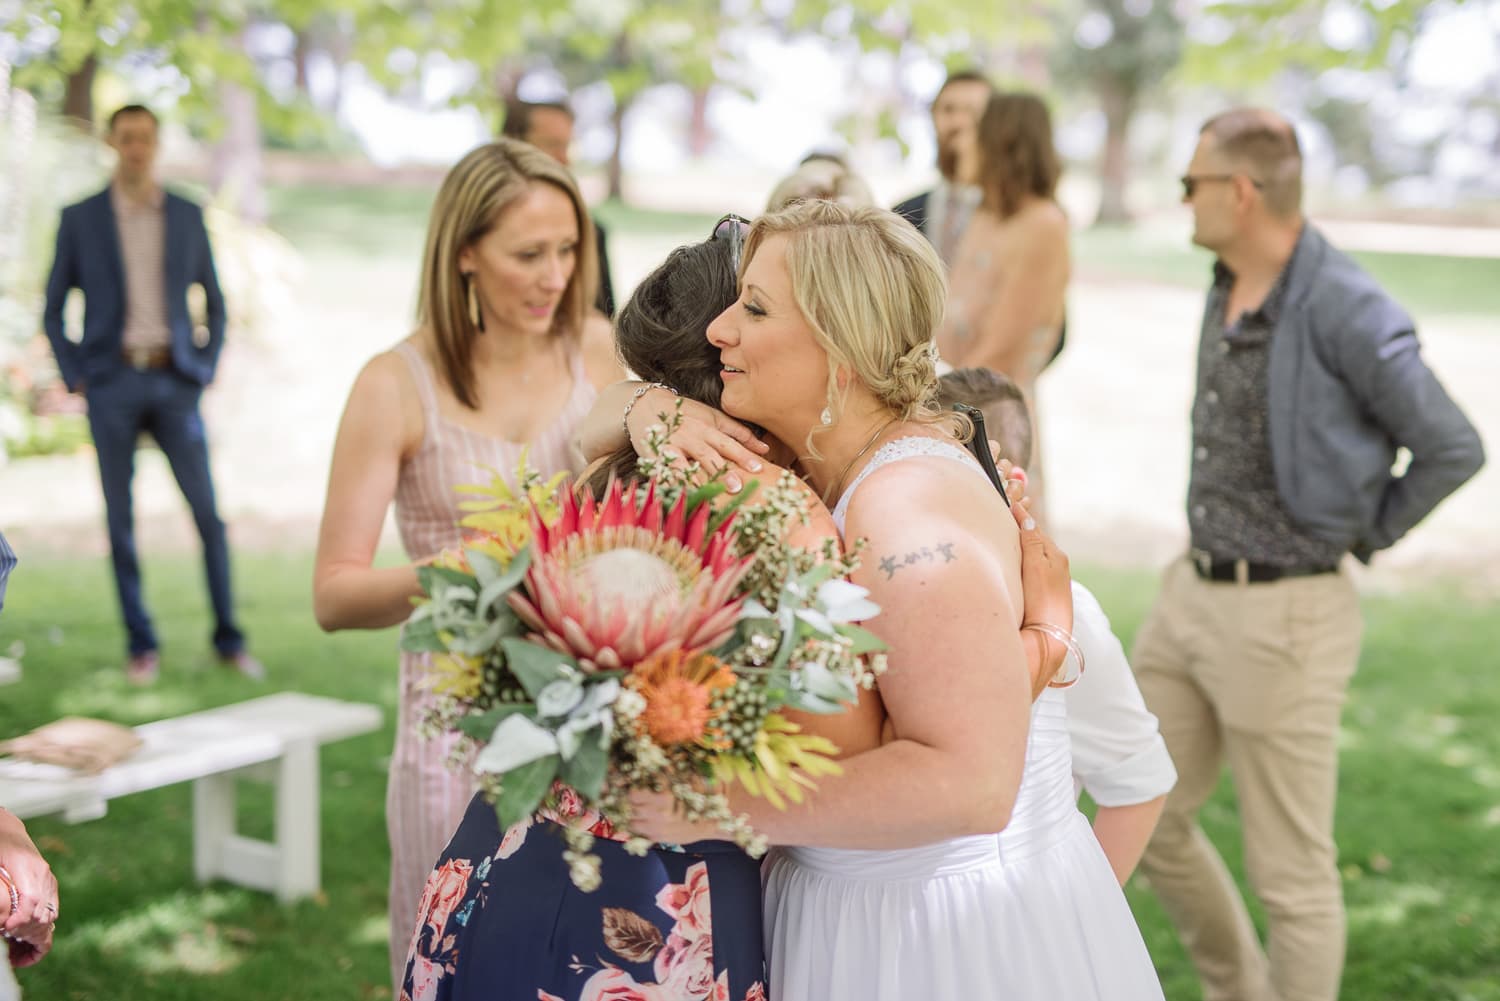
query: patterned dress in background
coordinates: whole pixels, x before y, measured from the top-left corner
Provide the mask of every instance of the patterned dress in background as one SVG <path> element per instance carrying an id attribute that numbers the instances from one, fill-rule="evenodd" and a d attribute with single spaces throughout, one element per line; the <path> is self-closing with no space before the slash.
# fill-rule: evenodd
<path id="1" fill-rule="evenodd" d="M 476 794 L 452 842 L 426 881 L 401 987 L 402 1001 L 765 1001 L 759 864 L 726 841 L 700 841 L 678 850 L 655 846 L 643 858 L 629 854 L 605 820 L 582 810 L 572 792 L 563 788 L 557 811 L 546 811 L 501 833 L 493 808 Z M 571 882 L 559 823 L 582 825 L 597 837 L 593 850 L 601 859 L 602 886 L 585 894 Z"/>
<path id="2" fill-rule="evenodd" d="M 488 482 L 495 471 L 511 481 L 524 448 L 529 465 L 544 476 L 570 469 L 570 442 L 578 425 L 588 413 L 597 395 L 587 378 L 576 350 L 571 361 L 573 391 L 553 422 L 530 442 L 515 442 L 479 433 L 445 420 L 438 409 L 434 374 L 414 343 L 406 342 L 394 349 L 409 366 L 421 400 L 425 435 L 418 452 L 400 470 L 395 501 L 395 519 L 407 557 L 417 561 L 462 544 L 458 485 Z M 398 715 L 386 802 L 387 822 L 391 848 L 390 911 L 390 959 L 393 982 L 399 982 L 424 880 L 457 827 L 475 788 L 467 772 L 446 766 L 455 741 L 451 736 L 425 740 L 416 731 L 432 700 L 422 685 L 429 665 L 428 654 L 401 653 Z"/>

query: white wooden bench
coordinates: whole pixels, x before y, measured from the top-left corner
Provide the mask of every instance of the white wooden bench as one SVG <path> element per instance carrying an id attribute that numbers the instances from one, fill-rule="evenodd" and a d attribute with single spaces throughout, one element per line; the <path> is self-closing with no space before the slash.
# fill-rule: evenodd
<path id="1" fill-rule="evenodd" d="M 272 893 L 285 902 L 316 894 L 320 885 L 319 746 L 373 731 L 381 726 L 381 712 L 376 706 L 287 692 L 135 727 L 145 744 L 129 758 L 99 774 L 88 777 L 63 768 L 0 759 L 0 805 L 23 818 L 60 813 L 70 824 L 104 816 L 110 799 L 186 781 L 193 781 L 194 871 L 200 883 L 217 878 Z M 274 835 L 270 842 L 247 837 L 236 831 L 236 783 L 243 778 L 269 782 L 274 788 Z"/>

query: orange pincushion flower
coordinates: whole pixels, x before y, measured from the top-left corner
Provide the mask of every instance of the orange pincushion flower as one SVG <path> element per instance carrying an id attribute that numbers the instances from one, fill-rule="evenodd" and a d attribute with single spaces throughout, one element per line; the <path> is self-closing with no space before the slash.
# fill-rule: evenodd
<path id="1" fill-rule="evenodd" d="M 679 650 L 651 658 L 637 666 L 625 682 L 647 701 L 639 722 L 658 745 L 668 746 L 705 741 L 716 743 L 720 737 L 713 724 L 716 713 L 713 704 L 713 691 L 731 687 L 736 682 L 733 672 L 715 657 L 707 654 L 685 655 Z"/>

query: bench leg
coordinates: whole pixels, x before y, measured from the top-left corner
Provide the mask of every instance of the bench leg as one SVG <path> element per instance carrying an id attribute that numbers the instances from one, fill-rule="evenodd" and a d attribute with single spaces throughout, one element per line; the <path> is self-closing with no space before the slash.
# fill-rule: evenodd
<path id="1" fill-rule="evenodd" d="M 276 793 L 276 840 L 280 855 L 276 894 L 281 901 L 287 902 L 316 894 L 320 888 L 320 797 L 318 744 L 312 740 L 289 745 L 280 762 Z"/>
<path id="2" fill-rule="evenodd" d="M 236 884 L 275 894 L 283 903 L 314 895 L 320 885 L 320 819 L 318 746 L 314 740 L 288 744 L 281 758 L 268 766 L 258 766 L 195 780 L 194 787 L 194 876 L 203 883 L 219 877 Z M 270 780 L 274 788 L 275 812 L 274 841 L 268 842 L 240 835 L 236 830 L 236 781 L 255 778 Z"/>

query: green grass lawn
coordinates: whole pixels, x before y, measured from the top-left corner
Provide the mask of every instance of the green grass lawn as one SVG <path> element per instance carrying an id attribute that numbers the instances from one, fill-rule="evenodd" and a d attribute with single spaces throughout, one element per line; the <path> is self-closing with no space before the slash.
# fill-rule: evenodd
<path id="1" fill-rule="evenodd" d="M 1492 722 L 1500 716 L 1500 625 L 1491 609 L 1441 589 L 1366 600 L 1367 641 L 1346 717 L 1338 833 L 1349 909 L 1349 961 L 1343 996 L 1353 1000 L 1500 1001 L 1500 739 Z M 385 998 L 385 899 L 388 858 L 383 817 L 386 759 L 393 735 L 384 731 L 331 746 L 323 753 L 323 896 L 285 909 L 267 896 L 220 883 L 199 887 L 191 876 L 191 790 L 185 785 L 117 800 L 103 819 L 74 826 L 39 818 L 29 826 L 60 876 L 63 918 L 54 954 L 21 978 L 28 998 L 50 1001 L 352 999 Z M 0 651 L 18 640 L 26 645 L 24 682 L 0 690 L 0 738 L 70 712 L 134 723 L 289 689 L 377 703 L 391 717 L 395 691 L 395 632 L 323 635 L 312 622 L 309 597 L 310 555 L 241 554 L 236 576 L 247 628 L 272 677 L 264 687 L 219 673 L 210 660 L 200 567 L 189 556 L 148 559 L 147 590 L 163 634 L 164 670 L 160 683 L 145 692 L 127 687 L 118 673 L 120 635 L 106 563 L 23 554 L 0 620 Z M 1172 1001 L 1200 996 L 1180 947 L 1150 892 L 1133 885 L 1130 896 Z M 1127 643 L 1155 594 L 1155 579 L 1139 572 L 1084 571 Z M 1233 800 L 1225 785 L 1205 811 L 1205 824 L 1238 873 L 1240 868 Z M 242 826 L 265 831 L 268 799 L 248 796 Z"/>

